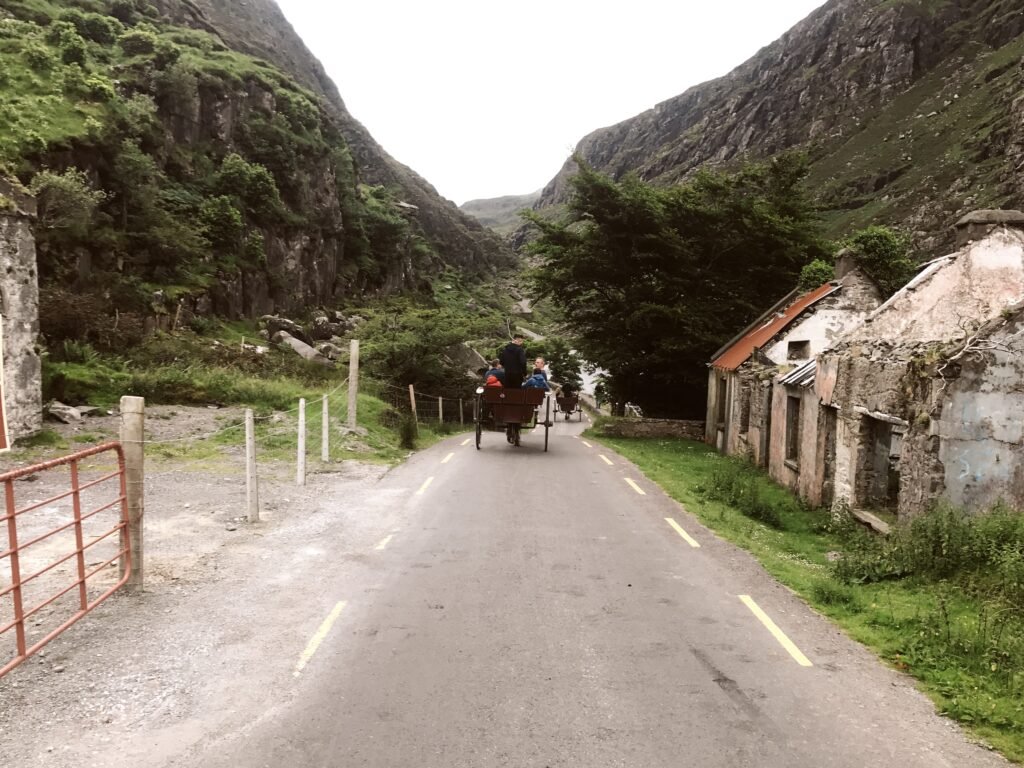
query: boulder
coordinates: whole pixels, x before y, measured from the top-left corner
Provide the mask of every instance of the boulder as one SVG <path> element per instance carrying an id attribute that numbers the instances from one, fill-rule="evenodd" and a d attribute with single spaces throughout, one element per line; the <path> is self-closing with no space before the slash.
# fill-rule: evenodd
<path id="1" fill-rule="evenodd" d="M 343 335 L 346 327 L 342 324 L 329 321 L 325 315 L 315 317 L 309 331 L 309 337 L 315 341 L 329 341 L 332 337 Z"/>
<path id="2" fill-rule="evenodd" d="M 336 344 L 328 342 L 317 344 L 316 349 L 323 355 L 333 361 L 339 360 L 345 353 L 345 350 Z"/>
<path id="3" fill-rule="evenodd" d="M 289 319 L 271 315 L 266 315 L 261 318 L 261 323 L 264 323 L 267 331 L 272 340 L 278 332 L 285 332 L 292 337 L 301 341 L 308 345 L 312 346 L 312 340 L 301 326 L 297 323 Z"/>
<path id="4" fill-rule="evenodd" d="M 69 424 L 81 421 L 83 417 L 81 412 L 76 408 L 62 403 L 58 401 L 53 401 L 48 407 L 47 412 L 50 418 Z"/>
<path id="5" fill-rule="evenodd" d="M 282 330 L 278 330 L 272 338 L 275 343 L 280 343 L 289 346 L 304 358 L 321 364 L 329 367 L 333 367 L 333 363 L 310 345 L 300 339 L 294 337 L 289 332 Z"/>

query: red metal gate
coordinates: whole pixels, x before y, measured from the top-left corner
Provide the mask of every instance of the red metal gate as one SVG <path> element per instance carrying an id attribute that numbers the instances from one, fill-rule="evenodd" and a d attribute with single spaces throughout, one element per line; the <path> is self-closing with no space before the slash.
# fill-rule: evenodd
<path id="1" fill-rule="evenodd" d="M 8 472 L 0 476 L 5 496 L 4 514 L 0 518 L 0 526 L 6 527 L 7 547 L 0 551 L 0 639 L 8 647 L 13 636 L 13 659 L 9 653 L 0 655 L 0 677 L 16 667 L 80 619 L 125 584 L 131 572 L 131 553 L 129 544 L 124 454 L 120 443 L 109 442 L 57 459 Z M 40 476 L 66 466 L 69 471 L 67 490 L 40 501 L 32 500 L 19 508 L 15 482 Z M 117 469 L 81 481 L 82 460 L 110 452 L 116 456 Z M 104 557 L 112 545 L 117 547 L 113 555 L 98 565 L 90 563 L 87 571 L 87 553 L 101 552 Z M 113 585 L 104 585 L 105 570 L 117 561 L 121 563 L 119 576 Z M 70 519 L 66 522 L 60 517 L 62 510 L 49 505 L 71 498 Z M 57 549 L 50 561 L 46 550 Z M 60 543 L 62 533 L 68 540 L 66 547 Z M 29 590 L 41 592 L 38 597 L 29 596 Z M 9 585 L 5 585 L 5 571 L 9 572 Z M 117 520 L 112 526 L 107 520 L 110 516 Z M 74 576 L 69 584 L 66 579 L 67 575 Z M 48 629 L 47 622 L 58 625 Z M 70 599 L 58 603 L 67 594 Z"/>

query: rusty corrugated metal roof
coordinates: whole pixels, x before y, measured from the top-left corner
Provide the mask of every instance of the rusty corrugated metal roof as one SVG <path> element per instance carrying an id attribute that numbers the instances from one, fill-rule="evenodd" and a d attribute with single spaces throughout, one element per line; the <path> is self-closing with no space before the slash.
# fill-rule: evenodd
<path id="1" fill-rule="evenodd" d="M 718 355 L 711 363 L 711 367 L 723 370 L 735 370 L 749 358 L 755 349 L 763 347 L 788 326 L 807 309 L 823 298 L 840 289 L 839 285 L 827 283 L 817 289 L 799 296 L 785 308 L 765 318 L 750 329 L 733 344 Z"/>

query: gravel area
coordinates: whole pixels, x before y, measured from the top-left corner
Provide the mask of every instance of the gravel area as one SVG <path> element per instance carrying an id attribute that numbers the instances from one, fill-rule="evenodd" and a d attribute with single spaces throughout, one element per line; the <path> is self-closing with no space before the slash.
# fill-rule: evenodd
<path id="1" fill-rule="evenodd" d="M 313 462 L 306 486 L 296 486 L 293 466 L 278 462 L 260 461 L 261 521 L 252 525 L 246 520 L 243 451 L 229 446 L 218 456 L 201 460 L 147 456 L 145 499 L 146 585 L 142 595 L 117 594 L 0 681 L 0 766 L 71 766 L 126 764 L 91 760 L 132 733 L 188 719 L 203 664 L 230 633 L 252 630 L 235 626 L 225 618 L 233 596 L 231 581 L 265 570 L 281 550 L 302 547 L 312 525 L 323 524 L 318 512 L 338 508 L 338 499 L 369 492 L 387 468 L 348 460 L 322 468 Z M 159 407 L 147 408 L 147 440 L 163 440 L 211 433 L 241 413 L 238 409 Z M 70 449 L 18 449 L 0 457 L 0 472 L 36 463 L 106 439 L 116 439 L 119 417 L 110 413 L 75 425 L 47 424 L 74 443 Z M 66 488 L 67 470 L 50 470 L 16 483 L 19 505 L 44 500 Z M 23 540 L 70 515 L 70 499 L 45 505 L 20 527 Z M 74 610 L 75 592 L 36 616 L 31 629 L 39 636 Z M 73 578 L 74 560 L 40 578 L 40 592 Z M 83 462 L 83 479 L 111 471 L 115 466 L 110 454 Z M 117 580 L 115 566 L 90 579 L 90 598 Z M 68 538 L 56 541 L 22 562 L 41 566 Z M 88 564 L 102 563 L 115 549 L 112 541 L 89 550 Z M 10 597 L 0 599 L 0 626 L 11 619 Z M 0 641 L 4 664 L 13 653 L 13 637 Z M 10 581 L 9 563 L 0 560 L 0 589 Z M 113 523 L 113 515 L 95 519 L 94 532 Z"/>

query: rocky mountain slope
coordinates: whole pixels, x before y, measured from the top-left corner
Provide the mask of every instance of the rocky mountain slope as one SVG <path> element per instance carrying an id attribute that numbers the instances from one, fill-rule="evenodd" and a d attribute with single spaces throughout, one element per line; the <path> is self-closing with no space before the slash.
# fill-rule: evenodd
<path id="1" fill-rule="evenodd" d="M 949 245 L 952 221 L 962 212 L 983 206 L 1024 206 L 1024 101 L 1023 97 L 1024 8 L 1019 0 L 832 0 L 724 77 L 694 87 L 629 120 L 591 133 L 578 144 L 577 151 L 590 165 L 617 178 L 630 171 L 656 183 L 670 184 L 705 166 L 715 167 L 795 149 L 806 151 L 812 161 L 810 182 L 825 211 L 828 230 L 836 236 L 873 222 L 909 226 L 926 250 Z M 563 203 L 575 164 L 570 160 L 544 189 L 538 209 Z"/>
<path id="2" fill-rule="evenodd" d="M 73 337 L 85 324 L 99 328 L 115 317 L 119 335 L 143 322 L 160 327 L 175 317 L 209 314 L 236 317 L 336 305 L 349 296 L 421 287 L 445 268 L 483 275 L 513 260 L 501 239 L 438 195 L 428 182 L 389 156 L 348 112 L 336 89 L 272 0 L 72 0 L 0 0 L 0 175 L 18 179 L 39 196 L 39 264 L 44 299 L 41 316 L 49 338 Z M 114 340 L 99 330 L 87 339 L 111 347 L 131 339 Z M 79 314 L 68 320 L 66 290 L 84 299 L 74 304 Z"/>
<path id="3" fill-rule="evenodd" d="M 463 212 L 473 217 L 483 225 L 502 235 L 508 235 L 515 231 L 522 223 L 519 212 L 524 209 L 532 208 L 540 198 L 540 190 L 526 195 L 512 195 L 495 198 L 470 200 L 459 207 Z"/>

